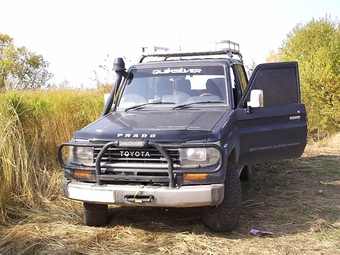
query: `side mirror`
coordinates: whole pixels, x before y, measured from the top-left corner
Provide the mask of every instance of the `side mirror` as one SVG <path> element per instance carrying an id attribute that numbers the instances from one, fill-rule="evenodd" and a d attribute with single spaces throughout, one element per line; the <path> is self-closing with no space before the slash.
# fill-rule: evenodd
<path id="1" fill-rule="evenodd" d="M 251 91 L 250 96 L 250 100 L 247 104 L 248 107 L 256 108 L 265 106 L 264 105 L 263 96 L 263 90 L 261 90 L 255 89 Z"/>

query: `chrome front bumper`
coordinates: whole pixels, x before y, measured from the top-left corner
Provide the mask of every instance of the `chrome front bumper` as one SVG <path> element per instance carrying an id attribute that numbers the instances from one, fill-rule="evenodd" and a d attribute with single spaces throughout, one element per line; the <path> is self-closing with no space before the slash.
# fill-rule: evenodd
<path id="1" fill-rule="evenodd" d="M 69 180 L 65 180 L 62 184 L 63 195 L 67 198 L 86 202 L 97 203 L 123 205 L 138 206 L 167 207 L 189 207 L 212 206 L 218 205 L 222 202 L 224 195 L 224 184 L 199 185 L 185 186 L 174 188 L 159 186 L 127 185 L 98 185 L 93 183 L 73 182 Z"/>

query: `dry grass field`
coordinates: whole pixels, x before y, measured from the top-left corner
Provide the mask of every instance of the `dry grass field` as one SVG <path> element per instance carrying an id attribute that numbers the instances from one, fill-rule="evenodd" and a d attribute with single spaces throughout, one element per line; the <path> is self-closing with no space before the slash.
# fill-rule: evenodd
<path id="1" fill-rule="evenodd" d="M 58 90 L 0 94 L 0 255 L 25 254 L 197 254 L 304 254 L 340 254 L 340 148 L 340 135 L 336 136 L 329 140 L 317 143 L 310 143 L 301 158 L 257 165 L 250 180 L 242 183 L 243 193 L 243 209 L 239 227 L 230 233 L 213 233 L 204 226 L 197 209 L 173 209 L 110 207 L 110 221 L 107 227 L 96 228 L 84 226 L 82 222 L 82 203 L 64 199 L 61 195 L 61 183 L 64 173 L 56 161 L 56 151 L 60 142 L 69 140 L 74 131 L 97 119 L 103 106 L 103 90 L 93 91 L 80 91 Z M 273 232 L 273 236 L 249 236 L 251 228 Z"/>
<path id="2" fill-rule="evenodd" d="M 326 144 L 309 144 L 302 158 L 257 165 L 250 180 L 242 183 L 243 191 L 243 210 L 239 227 L 230 233 L 213 233 L 204 227 L 197 209 L 160 209 L 121 207 L 110 207 L 110 221 L 108 227 L 85 227 L 82 222 L 82 207 L 80 203 L 67 200 L 61 197 L 59 187 L 63 177 L 61 172 L 52 177 L 51 185 L 45 189 L 56 190 L 48 197 L 39 199 L 35 206 L 21 207 L 20 197 L 16 197 L 8 210 L 6 222 L 0 226 L 0 254 L 165 254 L 303 254 L 340 254 L 340 150 L 338 146 L 340 142 L 339 136 Z M 271 231 L 274 235 L 252 236 L 248 235 L 251 229 Z"/>

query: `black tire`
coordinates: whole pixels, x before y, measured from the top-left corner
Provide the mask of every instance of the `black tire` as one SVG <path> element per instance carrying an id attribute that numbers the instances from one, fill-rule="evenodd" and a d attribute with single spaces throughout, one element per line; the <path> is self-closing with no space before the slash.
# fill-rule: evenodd
<path id="1" fill-rule="evenodd" d="M 242 170 L 240 176 L 240 180 L 244 181 L 248 181 L 250 178 L 252 171 L 252 165 L 245 165 Z"/>
<path id="2" fill-rule="evenodd" d="M 90 226 L 102 226 L 107 224 L 108 220 L 108 205 L 106 204 L 95 204 L 83 202 L 84 216 L 84 221 L 85 225 Z"/>
<path id="3" fill-rule="evenodd" d="M 242 193 L 240 180 L 237 172 L 235 167 L 232 162 L 228 161 L 226 178 L 225 183 L 225 191 L 224 198 L 221 204 L 217 206 L 203 207 L 201 209 L 201 215 L 204 223 L 211 231 L 218 232 L 224 232 L 231 231 L 237 227 L 239 222 L 242 209 Z"/>

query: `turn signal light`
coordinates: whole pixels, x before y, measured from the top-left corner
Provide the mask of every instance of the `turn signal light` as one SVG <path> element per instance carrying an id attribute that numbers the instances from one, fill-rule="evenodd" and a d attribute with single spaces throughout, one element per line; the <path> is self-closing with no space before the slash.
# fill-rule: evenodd
<path id="1" fill-rule="evenodd" d="M 92 175 L 92 171 L 84 170 L 75 170 L 74 173 L 74 177 L 82 178 L 91 179 Z"/>
<path id="2" fill-rule="evenodd" d="M 183 180 L 205 180 L 207 178 L 207 174 L 205 173 L 199 173 L 193 174 L 189 173 L 187 174 L 183 174 Z"/>

